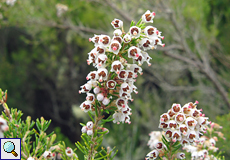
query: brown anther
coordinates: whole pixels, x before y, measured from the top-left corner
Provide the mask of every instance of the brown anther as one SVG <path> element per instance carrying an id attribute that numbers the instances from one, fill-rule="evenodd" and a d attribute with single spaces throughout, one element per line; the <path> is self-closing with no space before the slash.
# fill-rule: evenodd
<path id="1" fill-rule="evenodd" d="M 180 127 L 180 130 L 183 134 L 183 132 L 187 132 L 188 128 L 187 130 L 187 127 Z"/>
<path id="2" fill-rule="evenodd" d="M 141 61 L 142 60 L 142 56 L 139 56 L 137 60 L 136 58 L 136 61 Z"/>
<path id="3" fill-rule="evenodd" d="M 93 99 L 93 96 L 89 96 L 89 100 L 92 101 L 93 101 L 94 97 Z"/>
<path id="4" fill-rule="evenodd" d="M 157 38 L 155 41 L 155 44 L 156 46 L 159 41 Z"/>
<path id="5" fill-rule="evenodd" d="M 120 70 L 121 66 L 120 64 L 116 65 L 113 65 L 113 68 L 116 72 L 116 70 Z"/>
<path id="6" fill-rule="evenodd" d="M 88 88 L 87 90 L 85 86 L 83 87 L 84 91 L 89 91 Z"/>
<path id="7" fill-rule="evenodd" d="M 149 21 L 151 20 L 151 18 L 150 14 L 145 14 L 146 20 Z"/>
<path id="8" fill-rule="evenodd" d="M 176 114 L 174 113 L 170 110 L 168 113 L 170 117 L 172 117 Z"/>
<path id="9" fill-rule="evenodd" d="M 139 70 L 139 68 L 135 68 L 134 71 L 134 73 L 137 73 Z"/>
<path id="10" fill-rule="evenodd" d="M 118 101 L 118 105 L 121 106 L 125 103 L 124 100 L 120 99 Z"/>
<path id="11" fill-rule="evenodd" d="M 151 28 L 147 30 L 148 34 L 149 35 L 153 35 L 154 34 L 154 30 L 155 29 Z"/>
<path id="12" fill-rule="evenodd" d="M 98 53 L 102 54 L 103 52 L 104 54 L 104 49 L 99 47 L 98 45 L 97 49 Z"/>
<path id="13" fill-rule="evenodd" d="M 199 113 L 196 109 L 193 114 L 194 117 L 198 117 L 196 116 L 200 114 Z"/>
<path id="14" fill-rule="evenodd" d="M 169 129 L 168 132 L 167 130 L 165 134 L 168 135 L 169 138 L 172 137 L 172 133 Z"/>
<path id="15" fill-rule="evenodd" d="M 119 75 L 121 78 L 125 78 L 126 71 L 125 73 L 125 71 L 121 71 Z"/>
<path id="16" fill-rule="evenodd" d="M 118 49 L 119 48 L 119 44 L 115 43 L 112 43 L 111 46 L 111 48 L 116 47 Z"/>
<path id="17" fill-rule="evenodd" d="M 115 19 L 114 24 L 115 27 L 119 27 L 118 23 L 119 25 L 119 20 L 116 20 Z"/>
<path id="18" fill-rule="evenodd" d="M 195 138 L 195 135 L 194 134 L 190 134 L 189 137 L 191 139 Z"/>
<path id="19" fill-rule="evenodd" d="M 180 107 L 179 107 L 176 105 L 173 106 L 173 111 L 175 112 L 179 112 L 180 111 Z"/>
<path id="20" fill-rule="evenodd" d="M 188 126 L 193 126 L 194 120 L 190 120 L 192 121 L 188 121 L 188 124 L 187 122 Z"/>
<path id="21" fill-rule="evenodd" d="M 136 30 L 136 33 L 140 33 L 139 32 L 137 28 L 132 28 L 130 32 L 131 32 L 132 35 Z"/>
<path id="22" fill-rule="evenodd" d="M 137 53 L 137 49 L 135 48 L 131 50 L 130 53 L 131 56 L 135 56 Z"/>
<path id="23" fill-rule="evenodd" d="M 167 122 L 168 120 L 168 116 L 164 114 L 162 117 L 163 119 L 164 117 L 164 122 Z"/>
<path id="24" fill-rule="evenodd" d="M 163 128 L 167 128 L 168 126 L 169 125 L 165 123 L 161 123 L 162 127 Z"/>
<path id="25" fill-rule="evenodd" d="M 95 79 L 96 75 L 95 73 L 91 73 L 91 75 L 90 73 L 91 79 Z"/>
<path id="26" fill-rule="evenodd" d="M 99 39 L 98 35 L 96 38 L 95 36 L 95 43 L 98 43 Z"/>
<path id="27" fill-rule="evenodd" d="M 101 42 L 105 45 L 107 45 L 109 42 L 109 38 L 107 37 L 103 37 L 103 42 Z"/>
<path id="28" fill-rule="evenodd" d="M 170 123 L 169 126 L 171 128 L 176 128 L 177 124 Z"/>
<path id="29" fill-rule="evenodd" d="M 128 72 L 128 78 L 132 78 L 133 74 L 132 72 Z"/>
<path id="30" fill-rule="evenodd" d="M 114 40 L 117 40 L 120 44 L 122 41 L 123 40 L 119 37 L 114 37 Z"/>
<path id="31" fill-rule="evenodd" d="M 146 42 L 146 43 L 143 44 L 144 47 L 149 47 L 150 43 L 148 39 Z"/>
<path id="32" fill-rule="evenodd" d="M 176 132 L 173 136 L 173 138 L 177 138 L 177 139 L 181 136 L 177 133 Z"/>

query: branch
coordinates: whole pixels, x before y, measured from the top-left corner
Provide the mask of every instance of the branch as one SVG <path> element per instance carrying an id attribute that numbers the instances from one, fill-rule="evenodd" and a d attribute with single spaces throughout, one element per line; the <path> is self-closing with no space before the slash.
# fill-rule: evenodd
<path id="1" fill-rule="evenodd" d="M 174 54 L 173 54 L 168 51 L 163 51 L 164 54 L 169 57 L 182 61 L 189 64 L 193 65 L 193 66 L 198 68 L 201 69 L 200 63 L 197 62 L 186 57 L 180 56 L 182 55 Z"/>
<path id="2" fill-rule="evenodd" d="M 228 95 L 224 88 L 217 78 L 217 75 L 212 68 L 208 59 L 207 55 L 209 51 L 206 50 L 206 55 L 203 54 L 203 52 L 200 47 L 196 40 L 194 39 L 195 46 L 198 51 L 203 62 L 202 62 L 197 58 L 196 54 L 192 52 L 188 45 L 185 37 L 183 33 L 181 28 L 186 28 L 184 27 L 179 27 L 178 23 L 176 20 L 175 16 L 171 10 L 167 7 L 165 6 L 163 1 L 161 0 L 161 4 L 168 12 L 170 20 L 174 27 L 178 35 L 180 36 L 182 45 L 184 49 L 184 51 L 192 58 L 189 58 L 174 54 L 172 54 L 166 51 L 164 51 L 164 54 L 175 59 L 177 59 L 181 61 L 183 61 L 192 65 L 198 68 L 201 72 L 205 74 L 208 79 L 212 82 L 217 90 L 221 95 L 230 110 L 230 102 L 228 98 Z M 197 37 L 192 37 L 195 38 Z"/>
<path id="3" fill-rule="evenodd" d="M 192 87 L 190 86 L 174 86 L 165 81 L 163 77 L 156 72 L 149 68 L 150 69 L 146 69 L 146 71 L 147 71 L 151 74 L 147 77 L 145 78 L 149 80 L 147 81 L 153 82 L 159 85 L 163 90 L 168 91 L 174 92 L 175 91 L 191 91 L 198 90 L 199 88 L 199 86 Z"/>
<path id="4" fill-rule="evenodd" d="M 56 22 L 52 21 L 48 21 L 42 20 L 44 21 L 39 21 L 39 22 L 35 20 L 32 20 L 28 22 L 30 23 L 37 24 L 50 27 L 58 28 L 66 30 L 72 30 L 77 32 L 81 31 L 95 34 L 106 34 L 108 33 L 100 30 L 99 30 L 86 27 L 82 26 L 71 25 L 63 24 L 57 24 Z M 40 23 L 43 22 L 45 23 Z"/>
<path id="5" fill-rule="evenodd" d="M 159 48 L 158 46 L 156 50 L 163 51 L 167 51 L 176 49 L 179 50 L 184 50 L 184 49 L 181 45 L 177 44 L 173 44 L 168 46 L 162 47 L 159 46 Z"/>

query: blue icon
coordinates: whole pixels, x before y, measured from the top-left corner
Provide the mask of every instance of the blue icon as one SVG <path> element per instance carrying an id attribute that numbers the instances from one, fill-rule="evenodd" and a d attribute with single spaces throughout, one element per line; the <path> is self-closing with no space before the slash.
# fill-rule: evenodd
<path id="1" fill-rule="evenodd" d="M 8 141 L 4 143 L 3 147 L 4 151 L 8 153 L 12 153 L 16 158 L 18 155 L 14 150 L 15 150 L 15 146 L 13 142 L 9 141 Z"/>

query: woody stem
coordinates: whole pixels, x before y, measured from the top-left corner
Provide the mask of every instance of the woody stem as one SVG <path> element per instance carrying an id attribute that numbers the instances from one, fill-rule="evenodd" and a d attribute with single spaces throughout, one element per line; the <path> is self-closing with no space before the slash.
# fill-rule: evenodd
<path id="1" fill-rule="evenodd" d="M 95 149 L 94 149 L 96 145 L 97 135 L 94 134 L 98 128 L 99 127 L 98 125 L 100 121 L 102 116 L 101 117 L 101 112 L 99 108 L 99 107 L 94 111 L 98 113 L 96 114 L 95 115 L 95 121 L 93 129 L 93 135 L 91 137 L 91 142 L 93 143 L 91 143 L 89 152 L 87 160 L 93 160 L 95 155 Z M 96 105 L 95 107 L 97 107 Z"/>

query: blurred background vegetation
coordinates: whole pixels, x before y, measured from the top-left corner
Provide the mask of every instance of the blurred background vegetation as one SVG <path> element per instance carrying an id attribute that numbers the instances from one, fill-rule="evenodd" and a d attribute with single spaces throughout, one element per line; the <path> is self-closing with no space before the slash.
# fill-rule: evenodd
<path id="1" fill-rule="evenodd" d="M 149 52 L 152 58 L 152 66 L 143 65 L 144 72 L 143 76 L 139 76 L 136 83 L 138 87 L 139 95 L 134 95 L 134 102 L 130 103 L 132 110 L 131 125 L 123 124 L 107 124 L 110 131 L 104 141 L 105 146 L 117 147 L 119 151 L 116 159 L 124 159 L 141 160 L 150 150 L 146 145 L 149 138 L 148 134 L 153 130 L 158 130 L 159 116 L 170 108 L 173 102 L 184 104 L 188 102 L 197 100 L 200 102 L 199 106 L 211 120 L 223 126 L 223 132 L 228 140 L 224 141 L 218 141 L 220 149 L 225 152 L 226 159 L 230 159 L 230 138 L 228 133 L 230 129 L 230 99 L 230 46 L 230 22 L 230 0 L 195 0 L 191 1 L 177 0 L 141 0 L 41 0 L 37 1 L 25 0 L 17 0 L 14 5 L 7 5 L 5 0 L 0 0 L 0 88 L 8 90 L 8 106 L 24 111 L 25 116 L 30 115 L 34 119 L 42 116 L 46 119 L 52 119 L 50 130 L 54 130 L 60 135 L 59 140 L 65 140 L 69 146 L 73 146 L 74 142 L 80 140 L 80 122 L 88 121 L 88 115 L 79 110 L 79 105 L 84 101 L 85 95 L 79 95 L 78 90 L 86 81 L 85 76 L 94 68 L 86 64 L 87 53 L 93 48 L 93 44 L 88 42 L 88 38 L 93 37 L 94 34 L 105 34 L 112 35 L 113 29 L 110 23 L 115 18 L 123 20 L 125 31 L 128 31 L 131 20 L 138 21 L 143 13 L 147 10 L 154 11 L 156 15 L 153 25 L 159 29 L 165 37 L 163 41 L 167 46 Z"/>

